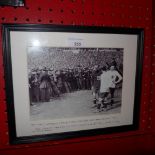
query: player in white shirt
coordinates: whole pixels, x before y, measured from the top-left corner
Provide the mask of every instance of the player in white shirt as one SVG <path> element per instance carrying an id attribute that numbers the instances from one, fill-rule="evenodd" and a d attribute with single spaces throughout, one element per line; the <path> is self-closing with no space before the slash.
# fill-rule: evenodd
<path id="1" fill-rule="evenodd" d="M 107 104 L 106 105 L 107 101 L 107 97 L 110 92 L 110 88 L 109 90 L 111 84 L 111 80 L 108 74 L 108 70 L 107 72 L 106 67 L 103 67 L 102 69 L 102 73 L 100 78 L 101 80 L 100 89 L 100 93 L 99 97 L 100 95 L 99 100 L 100 104 L 98 104 L 98 109 L 105 108 L 106 108 Z"/>
<path id="2" fill-rule="evenodd" d="M 111 65 L 110 70 L 106 71 L 106 70 L 103 66 L 101 77 L 100 93 L 100 97 L 99 100 L 101 104 L 100 103 L 98 109 L 100 109 L 102 104 L 102 108 L 105 108 L 107 107 L 108 99 L 107 100 L 109 93 L 111 97 L 111 107 L 114 102 L 114 94 L 116 86 L 116 84 L 120 82 L 122 80 L 122 76 L 117 72 L 119 71 L 116 71 L 114 66 L 112 66 Z"/>
<path id="3" fill-rule="evenodd" d="M 110 84 L 109 88 L 111 96 L 111 106 L 114 102 L 113 98 L 114 100 L 114 93 L 116 88 L 116 84 L 120 82 L 122 80 L 122 76 L 119 74 L 117 70 L 116 71 L 114 66 L 111 66 L 109 71 L 107 73 L 111 80 L 110 79 Z"/>

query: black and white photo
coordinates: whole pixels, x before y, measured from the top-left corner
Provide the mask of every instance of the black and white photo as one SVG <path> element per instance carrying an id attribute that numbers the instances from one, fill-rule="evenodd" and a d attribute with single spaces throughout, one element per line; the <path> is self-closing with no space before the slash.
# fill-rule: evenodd
<path id="1" fill-rule="evenodd" d="M 63 48 L 55 47 L 44 47 L 32 46 L 27 48 L 28 50 L 28 72 L 29 82 L 30 104 L 30 111 L 32 120 L 44 119 L 48 119 L 85 116 L 89 115 L 98 114 L 98 112 L 106 114 L 111 113 L 117 113 L 121 111 L 121 96 L 122 92 L 123 70 L 123 48 L 79 48 L 67 47 Z"/>

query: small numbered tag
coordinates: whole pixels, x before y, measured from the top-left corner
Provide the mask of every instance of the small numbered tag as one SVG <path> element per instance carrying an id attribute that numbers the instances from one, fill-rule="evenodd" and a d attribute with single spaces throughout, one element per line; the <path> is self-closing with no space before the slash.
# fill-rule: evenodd
<path id="1" fill-rule="evenodd" d="M 68 46 L 75 47 L 83 47 L 84 45 L 83 39 L 81 39 L 69 38 L 68 41 Z"/>

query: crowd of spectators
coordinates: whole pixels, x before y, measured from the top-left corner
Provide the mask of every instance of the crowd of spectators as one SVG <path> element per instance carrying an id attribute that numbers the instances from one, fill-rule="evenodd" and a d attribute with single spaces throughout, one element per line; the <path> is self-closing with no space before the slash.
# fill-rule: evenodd
<path id="1" fill-rule="evenodd" d="M 100 66 L 107 65 L 106 63 L 111 64 L 113 60 L 111 59 L 114 58 L 117 64 L 117 66 L 121 68 L 123 64 L 123 49 L 121 48 L 68 48 L 40 47 L 41 49 L 40 48 L 39 52 L 29 52 L 28 55 L 28 66 L 29 70 L 35 69 L 38 68 L 42 68 L 44 67 L 56 70 L 61 70 L 67 68 L 67 69 L 71 69 L 75 68 L 79 65 L 83 67 L 84 68 L 93 68 L 93 66 L 98 65 Z"/>

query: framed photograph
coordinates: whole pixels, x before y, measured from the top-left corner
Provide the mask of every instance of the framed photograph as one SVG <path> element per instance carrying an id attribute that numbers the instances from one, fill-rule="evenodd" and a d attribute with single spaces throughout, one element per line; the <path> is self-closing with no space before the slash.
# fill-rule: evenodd
<path id="1" fill-rule="evenodd" d="M 0 0 L 0 6 L 24 6 L 25 0 Z"/>
<path id="2" fill-rule="evenodd" d="M 133 28 L 112 28 L 104 27 L 72 26 L 43 25 L 11 24 L 3 24 L 3 49 L 5 73 L 6 93 L 8 116 L 10 143 L 14 144 L 63 139 L 68 138 L 108 134 L 114 132 L 120 132 L 134 130 L 138 130 L 139 119 L 140 99 L 143 53 L 143 29 Z"/>

